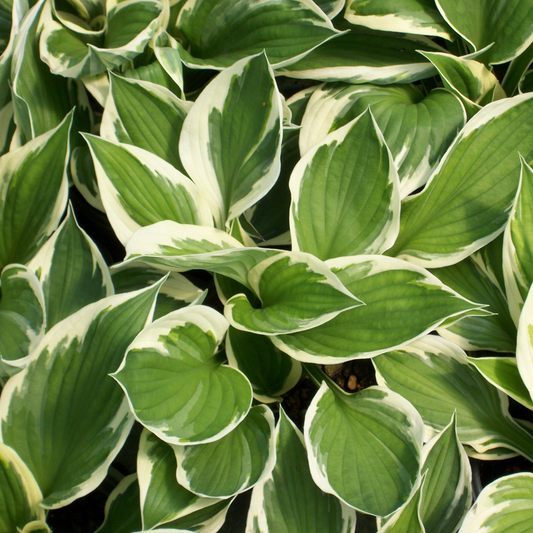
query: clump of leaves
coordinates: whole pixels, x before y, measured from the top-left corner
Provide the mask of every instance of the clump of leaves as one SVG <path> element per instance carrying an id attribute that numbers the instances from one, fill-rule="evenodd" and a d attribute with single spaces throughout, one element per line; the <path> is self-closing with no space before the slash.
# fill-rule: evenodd
<path id="1" fill-rule="evenodd" d="M 531 295 L 533 235 L 533 8 L 526 0 L 499 1 L 495 7 L 482 1 L 216 0 L 37 1 L 0 2 L 0 454 L 0 533 L 50 531 L 50 511 L 64 508 L 115 479 L 98 533 L 160 531 L 209 533 L 222 530 L 228 509 L 239 495 L 250 490 L 250 505 L 239 529 L 247 533 L 388 532 L 468 533 L 483 530 L 499 533 L 533 518 L 531 472 L 497 478 L 473 501 L 470 456 L 487 462 L 519 455 L 533 462 L 533 299 Z M 342 389 L 322 370 L 371 360 L 378 385 Z M 282 401 L 294 392 L 304 373 L 317 387 L 299 427 Z M 120 472 L 115 461 L 134 425 L 142 428 L 134 459 Z M 508 400 L 521 405 L 528 421 L 510 415 Z"/>

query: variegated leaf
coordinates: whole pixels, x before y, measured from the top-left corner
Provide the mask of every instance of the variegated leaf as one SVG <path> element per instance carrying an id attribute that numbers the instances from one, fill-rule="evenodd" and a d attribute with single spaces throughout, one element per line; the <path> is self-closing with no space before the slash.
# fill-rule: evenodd
<path id="1" fill-rule="evenodd" d="M 439 37 L 450 40 L 454 39 L 453 33 L 448 26 L 437 9 L 433 0 L 400 0 L 400 2 L 392 0 L 348 0 L 344 18 L 353 24 L 361 25 L 375 30 L 397 32 L 409 34 L 415 34 Z"/>
<path id="2" fill-rule="evenodd" d="M 229 364 L 243 372 L 252 384 L 254 399 L 267 403 L 281 401 L 281 395 L 293 388 L 298 382 L 301 376 L 301 364 L 275 347 L 268 338 L 230 327 L 226 339 L 226 351 Z"/>
<path id="3" fill-rule="evenodd" d="M 46 311 L 46 329 L 48 330 L 56 324 L 85 306 L 114 293 L 113 285 L 108 268 L 100 252 L 94 243 L 89 237 L 78 225 L 70 206 L 66 217 L 60 226 L 29 263 L 29 267 L 36 273 L 40 281 L 44 295 Z"/>
<path id="4" fill-rule="evenodd" d="M 136 229 L 161 221 L 170 220 L 185 224 L 212 226 L 213 222 L 211 212 L 207 203 L 194 183 L 170 164 L 156 155 L 141 148 L 135 146 L 107 141 L 100 137 L 84 134 L 91 150 L 103 204 L 111 224 L 119 240 L 125 245 Z"/>
<path id="5" fill-rule="evenodd" d="M 448 24 L 477 50 L 481 50 L 487 46 L 493 44 L 483 56 L 483 61 L 490 63 L 503 63 L 512 59 L 525 50 L 533 41 L 533 7 L 530 3 L 519 0 L 436 0 L 437 7 Z"/>
<path id="6" fill-rule="evenodd" d="M 400 394 L 412 403 L 422 416 L 429 435 L 446 427 L 454 411 L 457 411 L 457 425 L 459 437 L 462 443 L 467 444 L 479 453 L 501 447 L 520 453 L 531 460 L 533 456 L 533 435 L 512 419 L 508 411 L 508 397 L 489 383 L 468 360 L 465 353 L 451 342 L 436 336 L 430 335 L 403 348 L 374 358 L 373 362 L 377 372 L 378 383 L 383 384 Z"/>
<path id="7" fill-rule="evenodd" d="M 533 281 L 533 239 L 531 235 L 533 228 L 533 170 L 522 157 L 521 160 L 521 175 L 519 185 L 504 234 L 503 255 L 503 268 L 505 285 L 510 313 L 517 325 L 521 310 Z"/>
<path id="8" fill-rule="evenodd" d="M 185 38 L 188 44 L 188 51 L 180 46 L 180 53 L 184 63 L 195 68 L 210 68 L 220 70 L 233 64 L 242 58 L 265 51 L 271 64 L 276 67 L 292 63 L 326 41 L 339 34 L 324 13 L 310 0 L 279 0 L 275 2 L 268 2 L 253 0 L 188 0 L 181 9 L 176 24 L 178 30 Z"/>
<path id="9" fill-rule="evenodd" d="M 519 403 L 533 411 L 533 401 L 528 390 L 523 381 L 518 370 L 517 357 L 468 357 L 468 359 L 489 382 Z"/>
<path id="10" fill-rule="evenodd" d="M 294 64 L 277 69 L 277 73 L 290 77 L 332 82 L 337 81 L 344 81 L 348 83 L 374 83 L 380 85 L 399 83 L 410 83 L 433 75 L 434 67 L 419 54 L 416 50 L 427 50 L 434 51 L 438 49 L 435 44 L 425 38 L 411 39 L 403 38 L 397 35 L 371 31 L 352 25 L 349 32 L 325 43 Z"/>
<path id="11" fill-rule="evenodd" d="M 445 325 L 437 330 L 440 335 L 454 342 L 465 350 L 487 350 L 501 352 L 514 352 L 516 348 L 516 328 L 509 313 L 507 300 L 503 292 L 489 270 L 487 270 L 479 257 L 470 256 L 457 264 L 430 271 L 445 284 L 453 289 L 466 298 L 486 305 L 485 310 L 491 313 L 484 316 L 472 316 L 466 317 L 451 325 Z"/>
<path id="12" fill-rule="evenodd" d="M 159 292 L 154 313 L 154 320 L 180 308 L 190 305 L 200 305 L 205 298 L 207 291 L 203 291 L 197 287 L 184 276 L 175 272 L 171 272 Z M 132 262 L 124 264 L 120 263 L 112 266 L 110 270 L 114 287 L 117 294 L 128 292 L 152 285 L 161 279 L 165 271 L 144 264 Z"/>
<path id="13" fill-rule="evenodd" d="M 245 331 L 266 335 L 274 335 L 306 330 L 326 323 L 343 311 L 363 305 L 361 301 L 350 293 L 324 263 L 311 255 L 300 252 L 281 252 L 276 255 L 260 262 L 248 272 L 248 284 L 261 301 L 262 307 L 255 309 L 245 294 L 237 294 L 228 300 L 225 307 L 225 316 L 233 327 Z"/>
<path id="14" fill-rule="evenodd" d="M 210 307 L 192 306 L 169 314 L 156 321 L 142 332 L 130 346 L 119 369 L 112 375 L 124 390 L 135 417 L 146 427 L 165 442 L 179 445 L 212 442 L 231 432 L 244 418 L 251 407 L 252 397 L 251 385 L 242 373 L 223 364 L 218 348 L 224 337 L 228 324 L 224 317 Z"/>
<path id="15" fill-rule="evenodd" d="M 482 105 L 491 101 L 500 99 L 506 96 L 495 75 L 483 64 L 473 59 L 463 58 L 440 52 L 422 52 L 422 54 L 430 60 L 437 69 L 445 86 L 460 98 L 471 116 L 481 109 Z"/>
<path id="16" fill-rule="evenodd" d="M 124 443 L 134 420 L 119 386 L 107 375 L 117 368 L 127 347 L 151 318 L 159 284 L 148 289 L 105 298 L 87 306 L 56 325 L 45 336 L 23 371 L 8 380 L 0 398 L 0 423 L 2 442 L 14 448 L 34 475 L 44 496 L 43 506 L 47 508 L 61 507 L 94 490 L 104 480 L 109 466 Z"/>
<path id="17" fill-rule="evenodd" d="M 142 261 L 158 267 L 176 271 L 184 271 L 192 269 L 203 269 L 229 277 L 244 285 L 249 287 L 248 272 L 261 261 L 281 252 L 277 250 L 255 248 L 245 248 L 240 242 L 223 231 L 213 228 L 180 224 L 170 221 L 163 221 L 138 230 L 127 243 L 128 261 Z"/>
<path id="18" fill-rule="evenodd" d="M 177 464 L 176 476 L 180 485 L 200 496 L 212 498 L 227 498 L 249 489 L 270 473 L 276 461 L 274 437 L 274 417 L 272 411 L 266 405 L 253 406 L 244 419 L 228 434 L 213 442 L 191 446 L 173 446 Z"/>
<path id="19" fill-rule="evenodd" d="M 193 103 L 180 100 L 164 87 L 153 83 L 124 78 L 111 73 L 110 94 L 107 99 L 102 119 L 100 134 L 104 139 L 117 142 L 131 144 L 149 151 L 165 160 L 181 172 L 185 173 L 178 151 L 178 141 L 186 115 Z"/>
<path id="20" fill-rule="evenodd" d="M 421 500 L 425 479 L 424 477 L 416 489 L 412 492 L 407 502 L 397 511 L 389 517 L 382 527 L 381 526 L 377 533 L 427 533 L 421 518 Z"/>
<path id="21" fill-rule="evenodd" d="M 300 152 L 304 154 L 329 133 L 341 127 L 370 107 L 378 125 L 382 132 L 397 167 L 401 185 L 401 197 L 403 198 L 425 183 L 447 149 L 465 122 L 465 112 L 459 100 L 448 92 L 441 89 L 431 91 L 425 98 L 413 85 L 393 85 L 384 87 L 364 84 L 356 85 L 339 83 L 325 85 L 313 92 L 306 109 L 300 134 Z"/>
<path id="22" fill-rule="evenodd" d="M 29 356 L 44 336 L 46 323 L 45 300 L 42 287 L 34 273 L 27 266 L 14 264 L 6 266 L 1 274 L 0 283 L 1 296 L 0 305 L 0 374 L 12 374 L 24 366 Z"/>
<path id="23" fill-rule="evenodd" d="M 388 253 L 402 257 L 426 267 L 436 268 L 455 264 L 497 237 L 506 224 L 518 184 L 520 163 L 518 152 L 527 158 L 533 156 L 533 93 L 495 102 L 486 106 L 469 121 L 448 150 L 423 191 L 402 205 L 400 233 L 395 245 Z"/>
<path id="24" fill-rule="evenodd" d="M 41 55 L 43 60 L 49 67 L 51 72 L 65 77 L 76 78 L 93 77 L 120 66 L 139 55 L 154 35 L 156 30 L 161 24 L 165 15 L 164 5 L 156 0 L 129 0 L 112 5 L 104 18 L 105 31 L 98 30 L 88 35 L 83 24 L 65 24 L 51 19 L 45 24 L 41 37 Z"/>
<path id="25" fill-rule="evenodd" d="M 276 346 L 298 360 L 323 364 L 334 364 L 358 358 L 368 358 L 406 344 L 426 334 L 448 319 L 456 319 L 470 313 L 479 314 L 479 306 L 463 298 L 459 294 L 442 284 L 438 279 L 422 268 L 407 262 L 382 256 L 359 256 L 332 260 L 327 263 L 348 290 L 363 301 L 365 305 L 344 312 L 328 322 L 311 330 L 288 335 L 281 335 L 271 338 Z"/>
<path id="26" fill-rule="evenodd" d="M 400 213 L 400 182 L 391 154 L 371 112 L 367 111 L 344 126 L 329 134 L 305 154 L 293 170 L 290 181 L 292 198 L 290 223 L 293 249 L 310 253 L 323 260 L 359 254 L 380 254 L 392 246 L 398 234 Z"/>
<path id="27" fill-rule="evenodd" d="M 36 138 L 59 125 L 73 106 L 70 99 L 66 80 L 53 75 L 45 64 L 41 61 L 39 53 L 39 37 L 43 28 L 40 22 L 41 13 L 49 8 L 48 2 L 41 0 L 32 7 L 22 22 L 15 40 L 11 65 L 11 81 L 15 121 L 25 141 Z"/>
<path id="28" fill-rule="evenodd" d="M 44 509 L 39 505 L 42 500 L 42 494 L 32 474 L 14 450 L 0 442 L 0 531 L 8 533 L 14 533 L 21 530 L 28 522 L 45 519 Z"/>
<path id="29" fill-rule="evenodd" d="M 172 448 L 145 429 L 141 435 L 137 460 L 137 467 L 140 497 L 140 502 L 143 530 L 148 530 L 177 519 L 181 517 L 214 504 L 217 500 L 199 497 L 178 484 L 176 477 L 176 460 Z"/>
<path id="30" fill-rule="evenodd" d="M 365 513 L 383 517 L 393 512 L 407 501 L 417 481 L 420 465 L 420 452 L 424 432 L 422 420 L 412 405 L 398 394 L 380 387 L 370 387 L 354 395 L 348 395 L 339 390 L 330 389 L 324 381 L 306 413 L 304 429 L 306 447 L 308 451 L 310 468 L 314 481 L 324 492 L 335 495 L 349 505 Z"/>
<path id="31" fill-rule="evenodd" d="M 132 474 L 123 478 L 111 493 L 106 501 L 104 522 L 94 533 L 130 533 L 142 529 L 141 513 L 139 503 L 139 486 L 137 478 L 137 474 Z"/>
<path id="32" fill-rule="evenodd" d="M 327 531 L 334 531 L 338 533 L 353 533 L 356 520 L 355 511 L 341 502 L 334 496 L 323 492 L 315 485 L 310 472 L 303 435 L 287 416 L 282 408 L 280 411 L 280 416 L 276 429 L 276 464 L 271 474 L 264 480 L 254 487 L 248 515 L 246 531 L 250 533 L 320 533 Z"/>
<path id="33" fill-rule="evenodd" d="M 483 531 L 484 533 L 527 532 L 533 519 L 533 474 L 524 472 L 502 477 L 487 485 L 479 495 L 474 505 L 467 515 L 459 533 L 477 533 Z"/>
<path id="34" fill-rule="evenodd" d="M 530 289 L 529 293 L 523 306 L 518 325 L 517 347 L 516 356 L 519 373 L 524 383 L 527 388 L 532 399 L 533 399 L 533 290 Z"/>
<path id="35" fill-rule="evenodd" d="M 186 170 L 210 205 L 217 227 L 223 229 L 228 222 L 239 216 L 267 193 L 274 184 L 279 175 L 282 132 L 282 105 L 272 71 L 264 53 L 239 61 L 218 75 L 201 93 L 184 121 L 179 146 L 181 160 Z"/>
<path id="36" fill-rule="evenodd" d="M 426 531 L 433 533 L 450 533 L 457 530 L 470 506 L 472 499 L 472 474 L 468 457 L 457 435 L 456 415 L 454 413 L 449 424 L 422 448 L 422 474 L 426 473 L 421 497 L 420 516 Z"/>
<path id="37" fill-rule="evenodd" d="M 70 113 L 58 127 L 15 149 L 0 157 L 0 269 L 11 263 L 26 263 L 57 227 L 67 204 L 68 188 L 66 169 L 69 151 L 69 135 L 72 116 Z"/>

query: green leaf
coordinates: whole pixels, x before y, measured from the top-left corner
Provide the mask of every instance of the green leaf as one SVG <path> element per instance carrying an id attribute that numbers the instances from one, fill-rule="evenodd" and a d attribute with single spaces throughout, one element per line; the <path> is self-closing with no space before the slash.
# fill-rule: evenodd
<path id="1" fill-rule="evenodd" d="M 161 528 L 156 529 L 161 533 L 215 533 L 219 531 L 224 524 L 227 512 L 234 498 L 230 498 L 219 502 L 189 514 L 166 524 Z"/>
<path id="2" fill-rule="evenodd" d="M 465 115 L 463 107 L 458 99 L 447 91 L 441 89 L 433 90 L 425 97 L 412 85 L 395 85 L 383 87 L 365 84 L 351 85 L 344 83 L 336 83 L 323 85 L 313 93 L 305 111 L 300 134 L 300 150 L 303 155 L 314 145 L 331 132 L 346 124 L 370 107 L 394 160 L 397 167 L 401 185 L 401 197 L 403 198 L 425 183 L 447 149 L 465 122 Z"/>
<path id="3" fill-rule="evenodd" d="M 352 25 L 351 31 L 323 44 L 296 63 L 277 69 L 277 73 L 294 78 L 324 81 L 344 81 L 348 83 L 374 83 L 380 85 L 399 83 L 410 83 L 431 76 L 434 72 L 434 67 L 419 54 L 416 50 L 435 50 L 436 45 L 427 39 L 408 39 L 383 32 L 374 32 Z"/>
<path id="4" fill-rule="evenodd" d="M 425 478 L 411 494 L 408 501 L 396 512 L 388 519 L 384 526 L 379 529 L 378 533 L 427 533 L 420 516 L 421 499 L 424 486 Z"/>
<path id="5" fill-rule="evenodd" d="M 224 317 L 210 307 L 192 306 L 169 314 L 156 321 L 142 332 L 130 346 L 119 369 L 113 376 L 124 390 L 136 418 L 146 427 L 165 442 L 178 445 L 211 442 L 221 438 L 230 432 L 243 420 L 250 408 L 252 400 L 251 385 L 242 373 L 225 365 L 217 352 L 218 346 L 222 341 L 228 326 Z"/>
<path id="6" fill-rule="evenodd" d="M 484 64 L 472 59 L 463 58 L 440 52 L 421 52 L 424 56 L 430 60 L 437 69 L 443 81 L 444 85 L 462 100 L 471 116 L 481 109 L 482 100 L 493 91 L 498 91 L 494 93 L 501 98 L 505 98 L 505 94 L 501 88 L 496 77 Z"/>
<path id="7" fill-rule="evenodd" d="M 212 68 L 221 70 L 248 56 L 265 51 L 272 65 L 278 67 L 295 61 L 324 42 L 339 34 L 324 13 L 311 2 L 303 0 L 281 0 L 274 2 L 259 2 L 245 0 L 188 0 L 181 9 L 176 24 L 178 30 L 184 37 L 188 45 L 188 53 L 180 46 L 180 53 L 185 63 L 196 68 Z"/>
<path id="8" fill-rule="evenodd" d="M 459 533 L 477 533 L 482 531 L 487 533 L 526 532 L 530 526 L 533 516 L 533 474 L 524 472 L 510 475 L 497 479 L 485 487 L 479 495 L 474 505 L 466 517 Z"/>
<path id="9" fill-rule="evenodd" d="M 359 254 L 382 253 L 393 245 L 399 230 L 400 206 L 400 183 L 393 159 L 371 111 L 367 111 L 344 126 L 328 135 L 306 153 L 293 170 L 290 182 L 292 196 L 291 213 L 291 230 L 293 249 L 313 254 L 322 260 Z"/>
<path id="10" fill-rule="evenodd" d="M 119 240 L 125 244 L 139 227 L 146 226 L 165 220 L 170 220 L 185 224 L 212 226 L 213 222 L 209 206 L 194 183 L 171 165 L 151 152 L 131 145 L 111 142 L 100 137 L 83 134 L 91 150 L 103 204 L 111 224 Z"/>
<path id="11" fill-rule="evenodd" d="M 517 347 L 516 354 L 518 369 L 524 383 L 527 388 L 532 399 L 533 399 L 533 290 L 530 289 L 529 293 L 523 306 L 518 325 Z"/>
<path id="12" fill-rule="evenodd" d="M 238 329 L 265 335 L 272 335 L 302 331 L 326 323 L 344 310 L 363 305 L 361 301 L 350 293 L 324 263 L 313 256 L 302 252 L 282 252 L 260 262 L 248 272 L 248 284 L 263 303 L 261 308 L 254 308 L 245 294 L 238 294 L 227 301 L 224 314 L 232 326 Z"/>
<path id="13" fill-rule="evenodd" d="M 128 261 L 142 261 L 158 267 L 176 271 L 184 271 L 192 269 L 203 269 L 229 277 L 248 287 L 248 272 L 262 260 L 280 254 L 278 250 L 254 248 L 244 248 L 240 242 L 223 231 L 213 228 L 180 224 L 170 221 L 163 221 L 138 230 L 127 243 Z"/>
<path id="14" fill-rule="evenodd" d="M 105 507 L 105 516 L 104 521 L 95 533 L 130 533 L 134 531 L 141 530 L 142 526 L 139 504 L 139 485 L 137 482 L 137 474 L 133 474 L 124 477 L 111 493 L 108 498 Z"/>
<path id="15" fill-rule="evenodd" d="M 279 175 L 282 128 L 282 105 L 271 68 L 264 53 L 239 61 L 218 75 L 201 93 L 184 121 L 179 146 L 181 160 L 186 170 L 210 205 L 217 227 L 223 229 L 228 222 L 237 217 L 254 204 L 270 190 Z"/>
<path id="16" fill-rule="evenodd" d="M 483 55 L 483 61 L 490 63 L 503 63 L 511 60 L 527 48 L 533 41 L 533 7 L 530 3 L 519 0 L 436 0 L 437 7 L 449 25 L 473 46 L 475 50 L 480 50 L 493 43 L 492 47 Z"/>
<path id="17" fill-rule="evenodd" d="M 265 479 L 254 487 L 248 515 L 247 530 L 253 533 L 322 533 L 328 531 L 334 531 L 338 533 L 353 533 L 355 525 L 355 512 L 332 495 L 323 493 L 315 484 L 310 471 L 303 436 L 281 408 L 280 416 L 276 431 L 276 464 L 271 474 Z"/>
<path id="18" fill-rule="evenodd" d="M 75 24 L 50 20 L 45 25 L 41 38 L 42 57 L 53 73 L 63 77 L 78 78 L 92 77 L 116 68 L 137 57 L 144 49 L 162 23 L 165 13 L 164 5 L 156 0 L 133 0 L 112 5 L 107 14 L 107 21 L 102 21 L 106 29 L 87 32 L 84 26 Z"/>
<path id="19" fill-rule="evenodd" d="M 473 364 L 484 377 L 493 385 L 515 400 L 531 410 L 533 410 L 533 402 L 528 390 L 523 381 L 518 370 L 517 361 L 516 357 L 483 357 L 479 358 L 473 357 L 468 357 L 468 361 Z"/>
<path id="20" fill-rule="evenodd" d="M 46 311 L 46 329 L 48 330 L 56 324 L 85 306 L 105 297 L 114 294 L 113 286 L 108 268 L 99 250 L 90 238 L 78 225 L 70 206 L 66 217 L 60 226 L 30 262 L 29 267 L 37 274 L 43 289 Z"/>
<path id="21" fill-rule="evenodd" d="M 533 241 L 531 234 L 533 227 L 533 169 L 521 157 L 521 173 L 519 185 L 509 218 L 504 234 L 503 255 L 503 266 L 505 287 L 509 303 L 510 312 L 516 324 L 518 322 L 521 310 L 533 280 Z"/>
<path id="22" fill-rule="evenodd" d="M 0 442 L 0 531 L 8 533 L 14 533 L 21 530 L 26 523 L 35 520 L 45 520 L 44 510 L 39 505 L 42 500 L 42 496 L 39 488 L 30 471 L 14 450 Z"/>
<path id="23" fill-rule="evenodd" d="M 110 141 L 131 144 L 149 151 L 165 160 L 182 173 L 185 173 L 178 151 L 178 141 L 186 115 L 192 104 L 178 99 L 168 89 L 152 83 L 123 78 L 114 74 L 110 74 L 110 92 L 105 105 L 100 132 L 102 137 Z"/>
<path id="24" fill-rule="evenodd" d="M 45 300 L 39 280 L 31 270 L 24 266 L 14 264 L 6 267 L 2 272 L 0 280 L 1 297 L 0 302 L 0 358 L 4 372 L 11 373 L 15 371 L 13 367 L 21 369 L 25 364 L 28 357 L 44 336 L 46 323 Z"/>
<path id="25" fill-rule="evenodd" d="M 215 498 L 227 498 L 249 489 L 270 473 L 276 461 L 274 438 L 274 417 L 272 412 L 266 405 L 253 406 L 244 419 L 228 434 L 213 442 L 191 446 L 173 446 L 177 462 L 177 479 L 180 485 L 200 496 Z"/>
<path id="26" fill-rule="evenodd" d="M 329 18 L 332 19 L 341 12 L 345 5 L 345 0 L 315 0 L 315 4 L 318 5 L 323 12 L 328 15 Z"/>
<path id="27" fill-rule="evenodd" d="M 201 498 L 187 490 L 176 481 L 176 459 L 172 448 L 145 429 L 141 434 L 137 464 L 137 470 L 139 478 L 140 496 L 140 504 L 142 515 L 143 530 L 151 529 L 211 505 L 217 501 L 206 498 Z"/>
<path id="28" fill-rule="evenodd" d="M 310 330 L 289 335 L 281 335 L 271 338 L 276 346 L 298 360 L 323 364 L 334 364 L 358 358 L 368 358 L 401 346 L 433 330 L 449 318 L 457 318 L 472 312 L 479 313 L 479 307 L 448 288 L 426 270 L 407 262 L 382 256 L 360 256 L 330 260 L 327 264 L 350 292 L 362 300 L 365 305 L 342 313 L 325 324 Z"/>
<path id="29" fill-rule="evenodd" d="M 498 101 L 488 105 L 470 120 L 449 149 L 429 181 L 423 192 L 402 205 L 400 233 L 395 245 L 387 254 L 404 257 L 423 266 L 437 268 L 457 263 L 498 236 L 506 224 L 519 181 L 519 151 L 527 157 L 532 157 L 533 129 L 533 95 L 529 94 Z"/>
<path id="30" fill-rule="evenodd" d="M 205 298 L 207 291 L 203 291 L 190 282 L 185 276 L 172 271 L 162 286 L 159 292 L 154 313 L 154 320 L 160 318 L 168 313 L 187 306 L 201 304 Z M 139 263 L 130 263 L 122 264 L 114 264 L 110 269 L 115 292 L 119 294 L 147 287 L 159 281 L 165 271 Z"/>
<path id="31" fill-rule="evenodd" d="M 422 474 L 426 473 L 422 491 L 420 515 L 426 531 L 433 533 L 449 533 L 457 529 L 471 505 L 472 495 L 472 476 L 470 464 L 466 453 L 458 438 L 455 412 L 449 424 L 422 448 Z"/>
<path id="32" fill-rule="evenodd" d="M 32 7 L 22 22 L 15 41 L 11 66 L 11 79 L 14 107 L 15 121 L 26 141 L 46 133 L 60 124 L 72 107 L 66 80 L 52 74 L 45 63 L 41 62 L 39 50 L 39 38 L 41 30 L 40 19 L 43 9 L 46 4 L 44 0 Z M 44 10 L 50 9 L 46 6 Z"/>
<path id="33" fill-rule="evenodd" d="M 432 0 L 386 0 L 348 0 L 345 17 L 352 24 L 362 25 L 375 30 L 424 35 L 453 40 L 453 35 Z"/>
<path id="34" fill-rule="evenodd" d="M 25 263 L 33 256 L 48 237 L 57 227 L 67 204 L 68 188 L 66 169 L 69 151 L 69 132 L 73 115 L 69 114 L 58 127 L 15 149 L 0 157 L 0 269 L 10 263 Z"/>
<path id="35" fill-rule="evenodd" d="M 486 350 L 502 352 L 514 352 L 516 347 L 516 328 L 510 316 L 506 297 L 492 274 L 484 265 L 480 257 L 476 255 L 469 257 L 454 265 L 430 271 L 445 284 L 466 298 L 486 305 L 485 310 L 494 314 L 487 316 L 468 316 L 449 326 L 442 327 L 438 330 L 440 335 L 456 343 L 464 350 Z"/>
<path id="36" fill-rule="evenodd" d="M 468 360 L 462 350 L 451 342 L 436 336 L 429 335 L 399 350 L 374 358 L 373 362 L 378 374 L 378 383 L 385 385 L 409 400 L 421 414 L 429 434 L 433 431 L 441 431 L 448 423 L 454 411 L 457 411 L 457 425 L 459 437 L 462 443 L 470 445 L 479 453 L 501 447 L 517 452 L 528 458 L 533 458 L 533 436 L 512 419 L 508 412 L 508 397 L 489 383 Z"/>
<path id="37" fill-rule="evenodd" d="M 275 347 L 267 337 L 246 332 L 230 327 L 226 339 L 226 350 L 229 364 L 244 373 L 252 385 L 254 398 L 265 403 L 276 401 L 281 401 L 281 395 L 293 388 L 299 381 L 301 374 L 301 364 Z"/>
<path id="38" fill-rule="evenodd" d="M 117 368 L 127 347 L 150 319 L 159 284 L 146 290 L 105 298 L 87 306 L 58 324 L 48 332 L 23 371 L 8 380 L 0 398 L 0 424 L 2 441 L 15 449 L 35 476 L 44 497 L 43 506 L 47 508 L 61 507 L 95 489 L 104 480 L 108 468 L 125 441 L 134 420 L 121 390 L 108 375 Z"/>
<path id="39" fill-rule="evenodd" d="M 334 494 L 347 504 L 365 513 L 383 517 L 393 512 L 407 501 L 417 481 L 419 470 L 420 451 L 423 437 L 423 422 L 411 404 L 399 395 L 380 387 L 370 387 L 354 395 L 348 395 L 336 390 L 330 390 L 324 382 L 308 408 L 304 426 L 305 441 L 309 456 L 310 469 L 315 483 L 326 493 Z"/>

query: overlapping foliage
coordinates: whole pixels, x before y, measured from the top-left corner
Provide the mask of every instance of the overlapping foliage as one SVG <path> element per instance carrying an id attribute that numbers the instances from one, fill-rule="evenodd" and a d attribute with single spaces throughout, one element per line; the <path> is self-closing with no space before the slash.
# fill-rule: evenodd
<path id="1" fill-rule="evenodd" d="M 488 461 L 520 455 L 533 462 L 533 152 L 533 7 L 528 0 L 434 0 L 37 0 L 0 1 L 0 533 L 50 531 L 47 515 L 98 489 L 135 425 L 142 428 L 136 463 L 109 496 L 99 533 L 158 531 L 211 533 L 222 529 L 229 506 L 243 492 L 251 490 L 245 533 L 360 532 L 357 516 L 371 515 L 380 533 L 506 531 L 533 520 L 533 482 L 528 471 L 494 480 L 473 503 L 470 457 Z M 323 372 L 324 366 L 371 358 L 378 384 L 351 394 L 341 389 Z M 281 404 L 305 372 L 318 387 L 299 428 Z M 111 250 L 95 221 L 104 219 L 116 237 Z M 528 423 L 509 414 L 509 399 L 531 417 Z"/>

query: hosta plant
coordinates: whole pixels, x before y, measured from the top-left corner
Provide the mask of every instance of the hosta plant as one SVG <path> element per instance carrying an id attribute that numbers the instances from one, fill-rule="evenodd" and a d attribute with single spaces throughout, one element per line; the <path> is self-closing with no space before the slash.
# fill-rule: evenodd
<path id="1" fill-rule="evenodd" d="M 86 505 L 96 518 L 83 531 L 133 533 L 142 531 L 280 533 L 451 533 L 527 531 L 533 518 L 533 187 L 533 8 L 527 0 L 236 0 L 0 1 L 0 533 L 72 531 L 76 513 Z M 339 381 L 335 375 L 365 369 L 361 383 Z"/>

